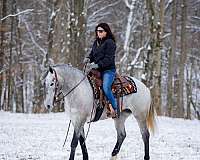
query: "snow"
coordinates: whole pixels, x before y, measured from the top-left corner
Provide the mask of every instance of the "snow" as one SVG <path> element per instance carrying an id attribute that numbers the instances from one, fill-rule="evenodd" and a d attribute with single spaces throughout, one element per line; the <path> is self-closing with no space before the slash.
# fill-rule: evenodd
<path id="1" fill-rule="evenodd" d="M 19 13 L 14 14 L 10 14 L 0 19 L 2 21 L 8 18 L 9 17 L 14 17 L 19 15 L 22 14 L 29 12 L 31 12 L 35 10 L 33 9 L 26 9 L 26 10 L 18 12 Z"/>
<path id="2" fill-rule="evenodd" d="M 0 112 L 0 160 L 63 160 L 69 158 L 70 148 L 70 143 L 73 131 L 73 127 L 71 127 L 69 136 L 64 149 L 62 147 L 67 129 L 68 119 L 66 113 L 36 114 L 17 114 L 2 112 Z M 158 127 L 159 131 L 150 139 L 150 155 L 152 160 L 200 160 L 200 122 L 196 120 L 191 120 L 175 119 L 163 117 L 158 117 Z M 116 142 L 116 134 L 113 121 L 112 119 L 92 123 L 88 137 L 86 141 L 90 160 L 109 160 L 113 148 Z M 117 159 L 124 160 L 142 160 L 144 155 L 143 150 L 143 143 L 136 120 L 131 115 L 126 122 L 127 136 L 123 144 L 120 152 Z M 82 160 L 82 158 L 80 146 L 77 147 L 75 160 Z M 87 132 L 88 124 L 85 127 L 85 132 Z"/>

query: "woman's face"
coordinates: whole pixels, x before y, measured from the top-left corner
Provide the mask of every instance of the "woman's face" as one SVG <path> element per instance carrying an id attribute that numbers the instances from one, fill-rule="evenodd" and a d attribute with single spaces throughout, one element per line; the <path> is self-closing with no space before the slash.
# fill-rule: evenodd
<path id="1" fill-rule="evenodd" d="M 99 27 L 97 29 L 97 34 L 98 38 L 102 39 L 102 38 L 106 37 L 107 32 L 105 32 L 105 30 L 103 28 Z"/>

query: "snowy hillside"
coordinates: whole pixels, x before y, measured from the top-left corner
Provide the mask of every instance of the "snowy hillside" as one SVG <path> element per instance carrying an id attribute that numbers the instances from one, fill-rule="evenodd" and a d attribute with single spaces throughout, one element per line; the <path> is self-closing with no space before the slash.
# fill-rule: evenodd
<path id="1" fill-rule="evenodd" d="M 39 114 L 34 115 L 32 114 L 15 114 L 0 112 L 0 160 L 67 160 L 69 155 L 70 147 L 70 141 L 72 137 L 73 130 L 71 129 L 66 145 L 64 149 L 62 147 L 67 129 L 68 119 L 65 113 Z M 200 122 L 196 120 L 190 121 L 189 120 L 165 118 L 166 117 L 158 117 L 158 126 L 159 130 L 154 137 L 151 137 L 150 142 L 150 155 L 152 160 L 200 160 Z M 111 153 L 116 141 L 116 134 L 113 121 L 110 118 L 109 120 L 101 121 L 92 124 L 87 141 L 86 140 L 90 160 L 109 160 Z M 127 121 L 126 125 L 127 131 L 127 137 L 124 142 L 117 158 L 121 160 L 143 160 L 143 144 L 137 123 L 133 117 L 130 117 Z M 81 150 L 78 146 L 76 153 L 76 160 L 82 160 Z M 86 125 L 86 130 L 87 132 L 88 125 Z"/>

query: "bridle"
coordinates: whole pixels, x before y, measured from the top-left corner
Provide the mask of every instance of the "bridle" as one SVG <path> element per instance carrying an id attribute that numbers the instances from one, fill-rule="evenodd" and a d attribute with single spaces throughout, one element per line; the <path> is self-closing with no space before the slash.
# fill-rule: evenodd
<path id="1" fill-rule="evenodd" d="M 56 103 L 59 96 L 60 95 L 62 94 L 61 88 L 60 90 L 59 87 L 59 83 L 57 74 L 54 68 L 53 71 L 55 74 L 55 90 L 53 100 L 53 106 L 55 102 Z M 58 90 L 59 89 L 59 91 L 60 91 L 57 95 Z M 60 99 L 60 101 L 61 101 L 61 100 Z"/>

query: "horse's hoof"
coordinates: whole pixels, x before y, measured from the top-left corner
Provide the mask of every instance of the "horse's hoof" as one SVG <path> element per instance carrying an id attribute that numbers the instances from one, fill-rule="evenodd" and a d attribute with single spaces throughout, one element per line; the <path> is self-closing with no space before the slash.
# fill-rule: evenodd
<path id="1" fill-rule="evenodd" d="M 117 154 L 116 156 L 112 156 L 110 160 L 117 160 Z"/>

